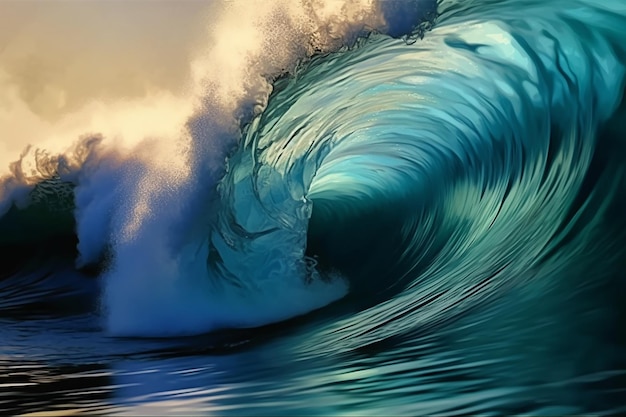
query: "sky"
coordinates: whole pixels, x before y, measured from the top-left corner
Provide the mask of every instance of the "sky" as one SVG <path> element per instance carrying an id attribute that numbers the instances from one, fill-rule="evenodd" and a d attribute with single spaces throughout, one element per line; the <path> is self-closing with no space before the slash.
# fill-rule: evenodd
<path id="1" fill-rule="evenodd" d="M 19 159 L 22 151 L 32 144 L 29 156 L 22 159 L 22 167 L 33 158 L 33 149 L 44 149 L 52 154 L 69 154 L 84 135 L 99 134 L 115 147 L 130 153 L 145 141 L 158 138 L 167 153 L 182 134 L 186 121 L 199 110 L 205 111 L 207 104 L 220 112 L 212 119 L 219 120 L 235 117 L 240 106 L 252 101 L 261 106 L 271 91 L 268 79 L 293 68 L 298 59 L 318 49 L 332 50 L 363 27 L 382 27 L 384 23 L 373 0 L 207 0 L 203 1 L 143 0 L 0 0 L 0 177 L 8 173 L 10 163 Z"/>
<path id="2" fill-rule="evenodd" d="M 125 132 L 136 130 L 138 137 L 147 133 L 140 125 L 149 120 L 151 124 L 165 123 L 162 113 L 173 112 L 171 119 L 176 119 L 177 99 L 182 101 L 190 82 L 190 61 L 206 40 L 206 23 L 210 15 L 211 2 L 142 0 L 54 0 L 1 0 L 0 5 L 0 171 L 29 144 L 56 144 L 64 147 L 82 132 L 111 128 L 116 125 Z M 132 110 L 133 118 L 124 116 Z"/>

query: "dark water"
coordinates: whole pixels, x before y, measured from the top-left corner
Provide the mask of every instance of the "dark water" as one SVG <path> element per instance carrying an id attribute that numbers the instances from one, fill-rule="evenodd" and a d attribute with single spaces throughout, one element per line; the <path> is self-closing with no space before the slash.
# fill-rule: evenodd
<path id="1" fill-rule="evenodd" d="M 139 163 L 110 164 L 98 150 L 99 136 L 84 140 L 85 158 L 77 174 L 57 160 L 47 162 L 40 182 L 27 188 L 27 198 L 11 202 L 0 219 L 0 246 L 4 255 L 0 278 L 0 411 L 13 415 L 28 413 L 108 415 L 503 415 L 626 414 L 626 161 L 626 45 L 626 5 L 619 1 L 440 1 L 436 15 L 427 3 L 387 2 L 381 10 L 390 24 L 385 33 L 372 33 L 333 53 L 315 55 L 293 75 L 276 78 L 266 109 L 241 129 L 238 146 L 230 151 L 226 167 L 214 167 L 225 148 L 214 143 L 225 131 L 206 138 L 206 114 L 191 120 L 193 178 L 176 188 L 166 181 L 145 198 Z M 155 208 L 129 238 L 142 197 Z M 7 190 L 20 181 L 15 172 L 2 183 Z"/>

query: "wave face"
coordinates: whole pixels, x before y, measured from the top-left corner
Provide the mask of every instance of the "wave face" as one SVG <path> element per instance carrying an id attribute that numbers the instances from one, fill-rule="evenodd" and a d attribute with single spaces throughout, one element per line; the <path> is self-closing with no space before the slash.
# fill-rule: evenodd
<path id="1" fill-rule="evenodd" d="M 524 21 L 519 21 L 519 2 L 442 3 L 437 28 L 412 45 L 383 35 L 372 35 L 352 49 L 314 60 L 297 77 L 280 80 L 266 110 L 247 127 L 242 146 L 230 160 L 230 169 L 220 187 L 225 206 L 219 214 L 217 231 L 210 236 L 216 260 L 211 266 L 244 288 L 255 288 L 272 272 L 258 267 L 265 264 L 284 274 L 304 275 L 316 282 L 316 273 L 305 272 L 312 264 L 325 278 L 337 273 L 347 281 L 350 291 L 365 308 L 332 333 L 357 346 L 410 332 L 418 326 L 445 321 L 514 288 L 540 292 L 559 285 L 557 276 L 568 275 L 573 268 L 607 262 L 623 249 L 599 232 L 623 185 L 621 161 L 604 160 L 602 147 L 622 146 L 618 137 L 601 137 L 600 132 L 619 107 L 624 91 L 624 49 L 620 43 L 624 14 L 622 5 L 596 7 L 585 1 L 575 8 L 558 2 L 524 2 Z M 241 263 L 241 254 L 252 262 Z"/>
<path id="2" fill-rule="evenodd" d="M 371 387 L 387 387 L 396 400 L 428 364 L 409 366 L 414 357 L 428 354 L 429 336 L 444 335 L 455 341 L 454 352 L 467 352 L 504 379 L 515 369 L 518 387 L 533 385 L 537 374 L 527 369 L 548 369 L 564 340 L 586 332 L 600 335 L 612 348 L 604 363 L 562 370 L 559 379 L 623 368 L 623 307 L 626 230 L 626 142 L 626 6 L 622 0 L 441 0 L 437 5 L 426 2 L 346 2 L 333 14 L 311 2 L 297 7 L 281 1 L 251 17 L 250 27 L 261 28 L 258 45 L 241 44 L 244 59 L 231 66 L 222 55 L 225 36 L 213 38 L 216 48 L 195 63 L 190 101 L 194 103 L 174 136 L 154 136 L 128 147 L 99 134 L 89 134 L 59 154 L 29 147 L 3 180 L 0 226 L 3 250 L 15 259 L 3 272 L 2 312 L 50 303 L 59 311 L 74 300 L 90 300 L 85 308 L 101 313 L 104 331 L 113 336 L 176 336 L 269 325 L 316 311 L 300 334 L 281 345 L 286 361 L 369 353 L 385 358 L 375 364 L 353 363 L 355 372 L 371 372 Z M 425 404 L 420 413 L 475 412 L 472 399 L 462 397 L 448 408 Z M 516 389 L 500 392 L 484 391 L 494 409 L 515 413 L 528 410 L 498 408 Z M 513 352 L 515 366 L 501 366 L 503 350 Z M 224 22 L 241 12 L 236 5 L 221 11 Z M 546 352 L 530 354 L 524 348 L 542 343 Z M 575 411 L 559 408 L 557 413 L 597 410 L 588 404 Z M 368 390 L 354 378 L 350 390 Z M 398 412 L 416 410 L 396 402 Z M 376 410 L 384 409 L 387 399 L 380 397 Z M 571 357 L 591 354 L 580 347 Z M 384 363 L 402 363 L 395 371 Z M 501 340 L 488 346 L 478 341 Z"/>

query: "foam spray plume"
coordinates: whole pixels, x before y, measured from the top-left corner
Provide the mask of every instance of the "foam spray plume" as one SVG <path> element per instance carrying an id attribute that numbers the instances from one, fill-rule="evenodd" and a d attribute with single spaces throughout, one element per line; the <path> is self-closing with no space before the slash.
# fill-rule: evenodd
<path id="1" fill-rule="evenodd" d="M 102 307 L 108 331 L 117 335 L 156 335 L 200 333 L 223 327 L 250 327 L 288 318 L 319 308 L 347 294 L 347 284 L 338 276 L 321 276 L 305 257 L 307 210 L 287 220 L 268 215 L 261 206 L 249 208 L 247 237 L 235 243 L 212 227 L 222 204 L 217 184 L 227 168 L 227 157 L 240 142 L 242 126 L 265 109 L 275 78 L 283 74 L 297 74 L 298 66 L 316 54 L 331 52 L 353 44 L 359 36 L 372 31 L 402 32 L 406 22 L 390 28 L 384 13 L 400 13 L 404 7 L 417 14 L 417 3 L 359 1 L 318 1 L 228 2 L 192 6 L 188 14 L 180 12 L 174 18 L 182 20 L 193 14 L 212 17 L 210 26 L 199 31 L 200 21 L 164 53 L 172 53 L 176 46 L 194 39 L 195 44 L 180 61 L 190 58 L 189 68 L 166 62 L 169 77 L 156 75 L 138 87 L 139 93 L 129 98 L 104 97 L 91 101 L 78 88 L 51 81 L 55 73 L 39 75 L 46 90 L 28 103 L 14 75 L 24 67 L 5 65 L 3 82 L 14 113 L 0 115 L 33 127 L 27 139 L 41 138 L 25 149 L 3 180 L 1 208 L 5 213 L 12 204 L 26 208 L 38 191 L 58 193 L 64 183 L 73 187 L 79 267 L 104 262 Z M 84 20 L 95 19 L 90 13 L 112 13 L 104 2 L 85 7 L 66 5 Z M 152 37 L 165 15 L 171 16 L 173 10 L 162 4 L 152 11 Z M 54 21 L 54 13 L 48 9 L 50 18 L 41 11 L 41 30 L 68 22 Z M 161 65 L 166 56 L 144 58 L 142 64 Z M 142 12 L 141 5 L 130 6 L 130 22 Z M 6 154 L 15 159 L 16 144 L 9 141 Z M 50 102 L 57 103 L 58 114 L 41 113 L 53 107 Z M 14 10 L 16 14 L 34 12 L 23 6 Z M 95 69 L 78 65 L 81 74 Z"/>

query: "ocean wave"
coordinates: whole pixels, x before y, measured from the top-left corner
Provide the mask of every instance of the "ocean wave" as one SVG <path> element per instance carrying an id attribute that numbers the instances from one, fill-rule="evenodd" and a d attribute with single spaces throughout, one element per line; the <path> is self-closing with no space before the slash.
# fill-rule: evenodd
<path id="1" fill-rule="evenodd" d="M 167 151 L 152 155 L 159 139 L 143 143 L 130 154 L 106 145 L 100 135 L 88 135 L 59 156 L 30 149 L 3 182 L 1 227 L 3 247 L 33 248 L 41 242 L 67 237 L 65 257 L 79 269 L 95 266 L 102 283 L 101 306 L 106 328 L 113 335 L 160 336 L 201 333 L 222 328 L 259 326 L 304 314 L 335 302 L 351 311 L 326 323 L 305 349 L 334 352 L 351 350 L 437 326 L 511 294 L 529 298 L 564 290 L 576 292 L 593 285 L 575 272 L 614 268 L 624 249 L 619 217 L 624 203 L 623 134 L 626 51 L 622 41 L 626 12 L 620 1 L 517 1 L 441 1 L 436 19 L 424 3 L 384 2 L 370 15 L 379 28 L 348 24 L 318 45 L 310 39 L 288 59 L 269 57 L 269 65 L 260 65 L 262 77 L 246 75 L 243 90 L 217 90 L 214 81 L 204 82 L 199 109 L 186 123 L 185 134 L 170 162 Z M 25 169 L 28 155 L 34 154 L 34 169 Z M 240 97 L 234 105 L 223 97 Z M 11 309 L 25 301 L 15 297 Z"/>

